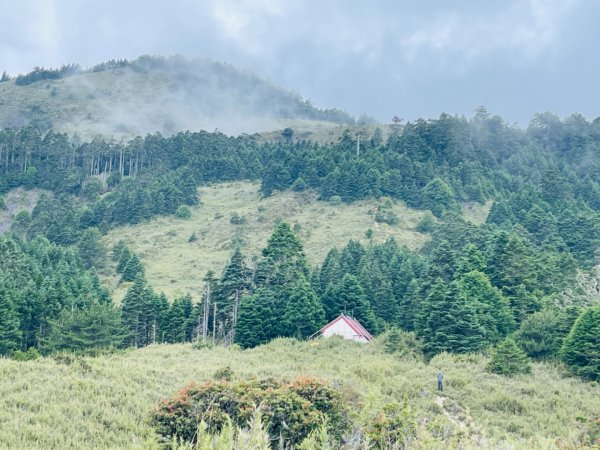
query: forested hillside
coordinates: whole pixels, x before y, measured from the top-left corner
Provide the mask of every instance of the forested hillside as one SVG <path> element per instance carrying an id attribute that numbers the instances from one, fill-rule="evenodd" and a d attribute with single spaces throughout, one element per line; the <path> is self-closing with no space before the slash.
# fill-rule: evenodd
<path id="1" fill-rule="evenodd" d="M 58 352 L 95 353 L 159 343 L 195 342 L 200 347 L 240 345 L 244 349 L 262 345 L 278 337 L 305 339 L 343 311 L 352 315 L 374 334 L 386 333 L 389 351 L 427 361 L 442 353 L 491 355 L 487 371 L 509 376 L 531 372 L 531 361 L 564 363 L 569 373 L 588 381 L 600 380 L 598 247 L 600 243 L 600 120 L 589 121 L 576 114 L 562 120 L 549 113 L 535 115 L 527 129 L 512 126 L 480 107 L 470 119 L 442 114 L 438 119 L 393 125 L 387 139 L 377 128 L 367 136 L 349 131 L 330 146 L 296 138 L 291 128 L 270 141 L 247 135 L 233 137 L 217 132 L 182 132 L 166 137 L 158 133 L 120 143 L 99 137 L 85 143 L 52 129 L 44 132 L 34 126 L 0 130 L 0 194 L 12 193 L 15 188 L 44 190 L 30 214 L 25 209 L 12 214 L 10 232 L 0 237 L 0 354 L 26 359 Z M 263 198 L 282 191 L 308 192 L 333 206 L 372 199 L 374 206 L 369 212 L 375 224 L 399 228 L 397 202 L 423 212 L 413 231 L 427 238 L 409 248 L 393 239 L 374 239 L 374 229 L 367 229 L 362 243 L 355 239 L 322 251 L 324 259 L 309 265 L 299 227 L 272 218 L 272 234 L 259 255 L 249 253 L 246 241 L 238 237 L 228 244 L 230 259 L 220 272 L 197 273 L 197 290 L 170 298 L 156 290 L 132 244 L 112 237 L 113 246 L 107 249 L 105 235 L 116 228 L 151 222 L 161 215 L 185 219 L 203 212 L 197 187 L 241 180 L 258 180 Z M 474 225 L 461 214 L 464 203 L 493 204 L 484 224 Z M 115 303 L 100 278 L 115 277 L 126 292 L 120 305 Z M 228 210 L 229 224 L 244 226 L 246 218 Z M 187 241 L 214 239 L 209 232 L 199 236 L 192 232 Z"/>

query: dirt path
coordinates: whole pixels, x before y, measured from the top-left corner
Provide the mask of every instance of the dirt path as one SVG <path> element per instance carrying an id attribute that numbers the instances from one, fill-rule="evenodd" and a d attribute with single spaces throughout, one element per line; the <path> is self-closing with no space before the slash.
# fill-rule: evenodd
<path id="1" fill-rule="evenodd" d="M 457 434 L 462 434 L 481 448 L 488 448 L 488 441 L 482 434 L 480 429 L 475 423 L 470 414 L 454 400 L 444 396 L 436 395 L 434 398 L 435 403 L 441 407 L 445 415 L 449 421 L 456 429 Z"/>

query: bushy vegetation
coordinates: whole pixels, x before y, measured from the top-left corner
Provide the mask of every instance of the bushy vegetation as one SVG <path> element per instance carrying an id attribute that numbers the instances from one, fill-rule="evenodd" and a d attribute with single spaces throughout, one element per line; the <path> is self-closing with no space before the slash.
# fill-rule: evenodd
<path id="1" fill-rule="evenodd" d="M 160 345 L 93 357 L 85 357 L 62 353 L 25 362 L 0 358 L 0 388 L 5 394 L 0 397 L 0 447 L 17 448 L 61 448 L 65 449 L 106 448 L 161 449 L 161 439 L 149 419 L 162 400 L 172 398 L 177 390 L 195 380 L 202 384 L 214 378 L 214 372 L 226 363 L 234 373 L 233 384 L 253 378 L 295 379 L 299 374 L 316 376 L 335 388 L 343 398 L 353 424 L 345 439 L 351 439 L 346 448 L 365 447 L 377 437 L 368 440 L 358 432 L 370 429 L 382 420 L 382 430 L 397 431 L 416 429 L 410 440 L 410 448 L 553 448 L 557 441 L 566 448 L 591 448 L 600 397 L 597 386 L 572 377 L 566 379 L 562 369 L 552 364 L 533 362 L 531 374 L 523 377 L 505 377 L 486 372 L 488 358 L 477 355 L 462 356 L 438 355 L 429 364 L 384 353 L 379 342 L 363 345 L 336 339 L 302 342 L 291 339 L 278 339 L 264 346 L 242 351 L 218 346 L 211 349 L 194 349 L 192 345 Z M 444 394 L 448 398 L 442 407 L 435 391 L 435 375 L 438 369 L 443 370 L 446 384 Z M 395 420 L 396 413 L 386 414 L 386 404 L 397 404 L 402 412 L 406 400 L 412 421 Z M 203 442 L 219 438 L 206 432 Z M 244 431 L 238 438 L 246 439 L 248 429 Z"/>
<path id="2" fill-rule="evenodd" d="M 153 415 L 153 420 L 159 434 L 169 441 L 197 442 L 199 428 L 203 422 L 206 431 L 212 434 L 218 433 L 231 424 L 239 428 L 247 428 L 255 416 L 254 411 L 258 411 L 272 443 L 285 448 L 299 444 L 322 424 L 326 423 L 330 426 L 333 434 L 340 437 L 347 431 L 349 426 L 347 409 L 338 393 L 321 380 L 309 377 L 305 377 L 286 382 L 271 379 L 234 382 L 220 381 L 208 381 L 202 384 L 194 383 L 179 391 L 176 396 L 161 403 Z"/>

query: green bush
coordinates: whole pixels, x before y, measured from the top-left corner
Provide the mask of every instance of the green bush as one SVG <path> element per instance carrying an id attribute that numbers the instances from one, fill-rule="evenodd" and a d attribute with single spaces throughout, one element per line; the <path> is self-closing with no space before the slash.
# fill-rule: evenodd
<path id="1" fill-rule="evenodd" d="M 493 350 L 491 361 L 488 366 L 488 370 L 495 373 L 509 376 L 520 373 L 527 373 L 531 372 L 531 365 L 524 351 L 519 348 L 513 339 L 507 338 Z"/>
<path id="2" fill-rule="evenodd" d="M 180 219 L 187 219 L 191 218 L 191 211 L 189 207 L 185 205 L 180 205 L 182 206 L 179 206 L 175 213 L 175 216 Z"/>
<path id="3" fill-rule="evenodd" d="M 40 354 L 35 347 L 31 347 L 25 352 L 19 350 L 14 353 L 12 358 L 17 361 L 29 361 L 37 359 L 42 356 Z"/>
<path id="4" fill-rule="evenodd" d="M 338 392 L 319 379 L 304 376 L 287 383 L 270 379 L 235 382 L 221 381 L 208 381 L 202 384 L 193 383 L 180 391 L 173 397 L 162 402 L 153 413 L 152 421 L 159 435 L 167 442 L 179 442 L 197 443 L 197 431 L 201 423 L 206 424 L 206 431 L 211 434 L 221 433 L 223 429 L 231 425 L 242 428 L 250 426 L 254 411 L 258 408 L 261 418 L 272 442 L 282 442 L 286 448 L 297 445 L 326 421 L 339 437 L 349 428 L 348 415 Z"/>
<path id="5" fill-rule="evenodd" d="M 304 191 L 307 187 L 307 185 L 305 181 L 301 178 L 297 178 L 291 187 L 293 191 L 299 192 Z"/>
<path id="6" fill-rule="evenodd" d="M 194 242 L 198 240 L 198 238 L 195 232 L 193 232 L 188 239 L 188 242 Z"/>
<path id="7" fill-rule="evenodd" d="M 341 197 L 337 195 L 334 195 L 329 198 L 329 203 L 334 206 L 339 205 L 343 202 L 342 201 Z"/>
<path id="8" fill-rule="evenodd" d="M 233 224 L 237 225 L 241 225 L 246 223 L 246 219 L 244 216 L 240 216 L 237 212 L 235 212 L 231 215 L 230 219 L 230 223 Z"/>
<path id="9" fill-rule="evenodd" d="M 376 214 L 375 217 L 375 221 L 379 223 L 386 223 L 390 225 L 394 225 L 398 223 L 398 218 L 396 214 L 392 211 L 383 210 L 379 210 Z"/>
<path id="10" fill-rule="evenodd" d="M 436 224 L 435 221 L 431 215 L 427 214 L 426 214 L 416 227 L 416 230 L 422 233 L 427 233 L 433 231 L 434 228 Z"/>
<path id="11" fill-rule="evenodd" d="M 415 436 L 417 428 L 416 422 L 413 414 L 409 408 L 406 399 L 403 406 L 393 403 L 386 405 L 382 413 L 380 413 L 368 423 L 365 431 L 367 436 L 372 444 L 367 448 L 382 449 L 406 448 Z"/>

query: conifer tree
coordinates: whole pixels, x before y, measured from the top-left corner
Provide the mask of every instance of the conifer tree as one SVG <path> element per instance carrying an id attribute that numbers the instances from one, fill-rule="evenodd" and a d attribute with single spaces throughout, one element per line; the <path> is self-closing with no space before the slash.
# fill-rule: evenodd
<path id="1" fill-rule="evenodd" d="M 243 348 L 249 348 L 266 343 L 277 336 L 278 322 L 281 319 L 273 314 L 273 306 L 277 301 L 272 291 L 261 287 L 255 294 L 243 298 L 240 308 L 235 337 L 236 342 Z"/>
<path id="2" fill-rule="evenodd" d="M 526 354 L 518 346 L 512 338 L 507 338 L 502 342 L 493 350 L 491 360 L 488 367 L 488 370 L 494 373 L 510 376 L 520 373 L 529 373 L 532 369 Z"/>
<path id="3" fill-rule="evenodd" d="M 427 298 L 422 303 L 416 319 L 415 329 L 418 335 L 424 339 L 424 352 L 431 356 L 444 351 L 462 353 L 477 351 L 485 345 L 485 331 L 478 321 L 475 305 L 461 291 L 459 287 L 454 283 L 447 287 L 446 283 L 439 278 L 432 288 Z"/>
<path id="4" fill-rule="evenodd" d="M 562 347 L 560 353 L 562 359 L 574 373 L 582 377 L 597 381 L 600 381 L 600 306 L 595 306 L 585 309 L 577 319 L 568 335 L 565 339 Z"/>
<path id="5" fill-rule="evenodd" d="M 310 284 L 305 278 L 301 277 L 288 288 L 289 292 L 282 319 L 285 334 L 299 338 L 299 339 L 308 337 L 320 329 L 324 324 L 324 313 L 322 305 Z"/>
<path id="6" fill-rule="evenodd" d="M 150 343 L 151 330 L 152 306 L 154 294 L 148 286 L 143 274 L 138 274 L 133 284 L 128 290 L 123 300 L 122 307 L 122 315 L 123 323 L 129 333 L 126 340 L 126 344 L 138 347 L 144 346 Z"/>
<path id="7" fill-rule="evenodd" d="M 19 349 L 21 337 L 19 318 L 8 286 L 4 278 L 4 274 L 0 270 L 0 355 L 4 355 L 9 354 Z"/>
<path id="8" fill-rule="evenodd" d="M 134 281 L 139 275 L 144 276 L 144 269 L 142 264 L 136 253 L 131 253 L 124 268 L 122 274 L 121 281 Z"/>
<path id="9" fill-rule="evenodd" d="M 123 273 L 132 254 L 132 253 L 127 246 L 123 243 L 123 246 L 119 245 L 118 247 L 121 248 L 120 253 L 118 258 L 118 262 L 117 266 L 116 271 L 121 274 Z M 117 244 L 115 247 L 115 252 L 117 248 L 117 246 Z"/>
<path id="10" fill-rule="evenodd" d="M 338 285 L 330 286 L 323 299 L 323 304 L 326 314 L 327 320 L 331 320 L 343 313 L 355 317 L 370 333 L 375 334 L 377 331 L 377 322 L 376 317 L 364 293 L 363 289 L 355 276 L 346 273 Z"/>

